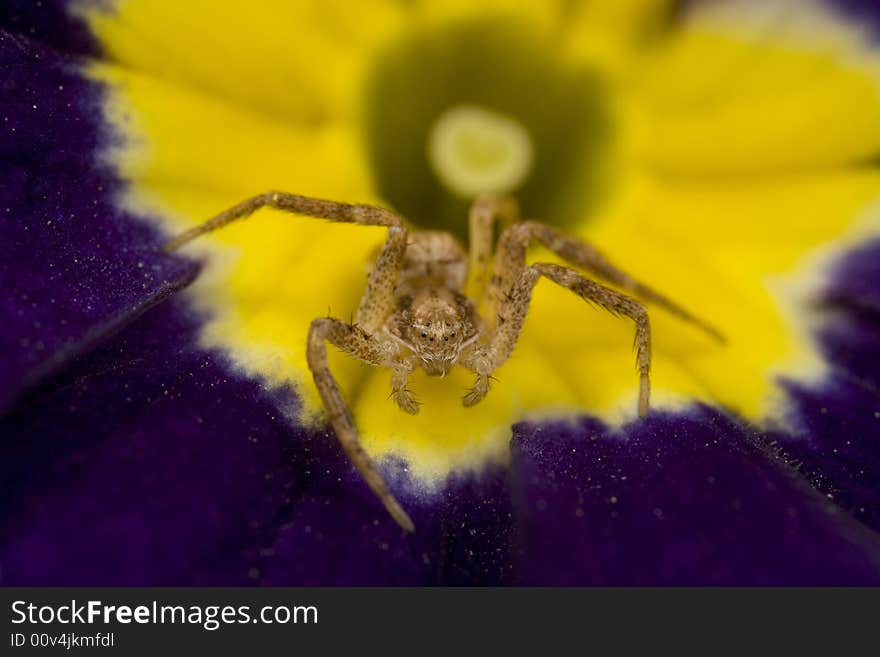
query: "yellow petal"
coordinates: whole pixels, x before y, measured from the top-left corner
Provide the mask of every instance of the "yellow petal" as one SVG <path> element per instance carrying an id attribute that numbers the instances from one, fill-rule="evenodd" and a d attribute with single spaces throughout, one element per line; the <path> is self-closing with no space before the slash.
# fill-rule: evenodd
<path id="1" fill-rule="evenodd" d="M 650 54 L 644 50 L 652 43 L 656 37 L 663 36 L 670 27 L 675 3 L 669 0 L 583 0 L 585 1 L 566 4 L 564 50 L 572 57 L 591 64 L 613 76 L 627 75 L 630 68 L 639 64 L 641 57 Z"/>
<path id="2" fill-rule="evenodd" d="M 121 0 L 108 10 L 100 3 L 85 3 L 82 11 L 110 57 L 120 64 L 260 112 L 289 119 L 311 122 L 348 113 L 366 59 L 366 52 L 399 28 L 403 13 L 397 3 L 376 1 L 268 0 L 252 5 L 230 0 L 152 0 L 148 2 Z"/>
<path id="3" fill-rule="evenodd" d="M 344 192 L 365 195 L 369 187 L 364 164 L 358 157 L 358 129 L 349 122 L 329 123 L 308 127 L 271 119 L 252 109 L 228 103 L 177 83 L 114 66 L 100 64 L 92 66 L 91 75 L 108 83 L 111 92 L 106 108 L 107 115 L 127 139 L 115 158 L 115 163 L 126 178 L 148 186 L 190 187 L 213 192 L 229 202 L 270 189 L 289 187 L 293 183 L 301 192 L 318 195 Z"/>
<path id="4" fill-rule="evenodd" d="M 637 159 L 664 175 L 697 177 L 718 176 L 752 176 L 808 170 L 864 160 L 880 150 L 880 54 L 870 50 L 857 29 L 808 2 L 751 2 L 707 3 L 707 8 L 695 13 L 678 36 L 667 40 L 665 50 L 652 56 L 644 76 L 634 81 L 632 102 L 637 108 Z"/>
<path id="5" fill-rule="evenodd" d="M 738 183 L 676 184 L 631 180 L 626 194 L 583 233 L 635 276 L 660 289 L 720 329 L 728 337 L 728 344 L 721 347 L 658 309 L 651 312 L 656 349 L 689 375 L 691 385 L 666 380 L 667 372 L 659 365 L 653 374 L 657 393 L 685 394 L 710 403 L 717 402 L 757 422 L 782 409 L 774 408 L 777 377 L 818 378 L 825 370 L 812 333 L 821 317 L 811 314 L 810 303 L 823 281 L 823 264 L 843 250 L 880 231 L 876 204 L 880 198 L 880 174 L 868 170 L 805 175 L 790 179 Z M 602 383 L 621 392 L 633 386 L 629 372 L 615 383 L 609 379 Z"/>
<path id="6" fill-rule="evenodd" d="M 131 184 L 126 203 L 139 211 L 160 216 L 170 236 L 202 221 L 245 198 L 271 189 L 290 190 L 317 196 L 366 201 L 374 200 L 355 125 L 348 123 L 328 124 L 308 129 L 270 119 L 247 108 L 229 104 L 170 82 L 111 66 L 94 65 L 90 73 L 110 86 L 106 114 L 126 139 L 108 155 Z M 347 319 L 356 309 L 369 257 L 383 238 L 382 230 L 353 228 L 265 210 L 246 220 L 199 240 L 190 251 L 210 255 L 208 266 L 189 292 L 195 302 L 212 315 L 203 335 L 205 345 L 226 348 L 241 368 L 265 378 L 271 385 L 300 384 L 306 376 L 305 339 L 310 321 L 329 312 Z"/>
<path id="7" fill-rule="evenodd" d="M 563 16 L 562 3 L 557 0 L 484 0 L 480 2 L 473 2 L 469 0 L 420 0 L 417 4 L 417 10 L 413 17 L 425 24 L 440 24 L 455 21 L 467 20 L 484 17 L 515 17 L 525 20 L 537 31 L 558 29 Z"/>

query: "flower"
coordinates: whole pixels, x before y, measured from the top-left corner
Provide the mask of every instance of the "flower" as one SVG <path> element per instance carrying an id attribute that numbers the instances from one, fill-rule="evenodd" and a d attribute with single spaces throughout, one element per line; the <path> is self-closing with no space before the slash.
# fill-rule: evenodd
<path id="1" fill-rule="evenodd" d="M 244 15 L 236 3 L 173 4 L 128 2 L 35 7 L 13 2 L 2 16 L 6 129 L 2 147 L 7 221 L 0 278 L 13 293 L 4 312 L 3 471 L 11 495 L 3 503 L 2 582 L 13 583 L 876 583 L 880 578 L 880 461 L 877 456 L 876 291 L 860 282 L 875 273 L 879 176 L 870 161 L 880 145 L 876 55 L 869 39 L 874 14 L 838 4 L 747 3 L 697 3 L 673 21 L 667 2 L 585 3 L 563 10 L 548 3 L 366 3 L 281 3 Z M 720 346 L 660 311 L 654 312 L 656 410 L 643 422 L 629 416 L 635 392 L 628 326 L 578 305 L 565 291 L 541 286 L 516 353 L 481 408 L 461 410 L 454 381 L 414 380 L 426 405 L 413 420 L 389 407 L 386 376 L 339 358 L 331 363 L 351 402 L 367 448 L 386 465 L 419 531 L 406 537 L 384 516 L 326 431 L 304 365 L 307 322 L 328 311 L 346 318 L 362 290 L 364 265 L 382 232 L 316 223 L 268 211 L 203 240 L 201 273 L 193 262 L 161 254 L 156 220 L 173 233 L 254 193 L 275 188 L 328 197 L 388 203 L 422 225 L 463 232 L 467 197 L 486 184 L 518 194 L 525 211 L 593 241 L 625 267 L 724 328 L 729 344 Z"/>

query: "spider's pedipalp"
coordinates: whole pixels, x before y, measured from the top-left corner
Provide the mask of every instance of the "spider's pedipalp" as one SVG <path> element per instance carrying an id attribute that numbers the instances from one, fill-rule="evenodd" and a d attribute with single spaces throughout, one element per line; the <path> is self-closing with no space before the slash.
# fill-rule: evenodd
<path id="1" fill-rule="evenodd" d="M 465 407 L 470 407 L 476 405 L 485 397 L 489 390 L 492 377 L 489 375 L 482 375 L 478 374 L 475 380 L 474 385 L 470 388 L 462 399 L 462 402 Z"/>
<path id="2" fill-rule="evenodd" d="M 420 404 L 413 396 L 407 385 L 408 378 L 415 367 L 413 363 L 409 360 L 399 359 L 392 367 L 392 379 L 391 383 L 392 389 L 390 396 L 402 410 L 412 415 L 418 414 Z"/>

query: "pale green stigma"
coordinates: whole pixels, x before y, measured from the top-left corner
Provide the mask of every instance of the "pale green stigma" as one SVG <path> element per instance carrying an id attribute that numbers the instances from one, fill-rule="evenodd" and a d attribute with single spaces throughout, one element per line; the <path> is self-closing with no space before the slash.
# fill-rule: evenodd
<path id="1" fill-rule="evenodd" d="M 428 157 L 435 175 L 451 193 L 467 199 L 483 194 L 501 194 L 513 192 L 522 184 L 531 172 L 534 160 L 534 149 L 530 135 L 521 123 L 507 116 L 474 105 L 458 105 L 444 112 L 431 127 L 428 138 Z"/>

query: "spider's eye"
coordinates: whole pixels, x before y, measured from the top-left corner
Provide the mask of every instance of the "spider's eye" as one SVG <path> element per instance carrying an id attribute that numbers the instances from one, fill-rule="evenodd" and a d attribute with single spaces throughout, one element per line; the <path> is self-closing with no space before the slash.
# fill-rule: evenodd
<path id="1" fill-rule="evenodd" d="M 453 337 L 455 337 L 456 333 L 455 332 L 451 332 L 450 336 Z"/>
<path id="2" fill-rule="evenodd" d="M 422 332 L 421 335 L 422 338 L 427 337 L 427 333 L 426 332 Z"/>

